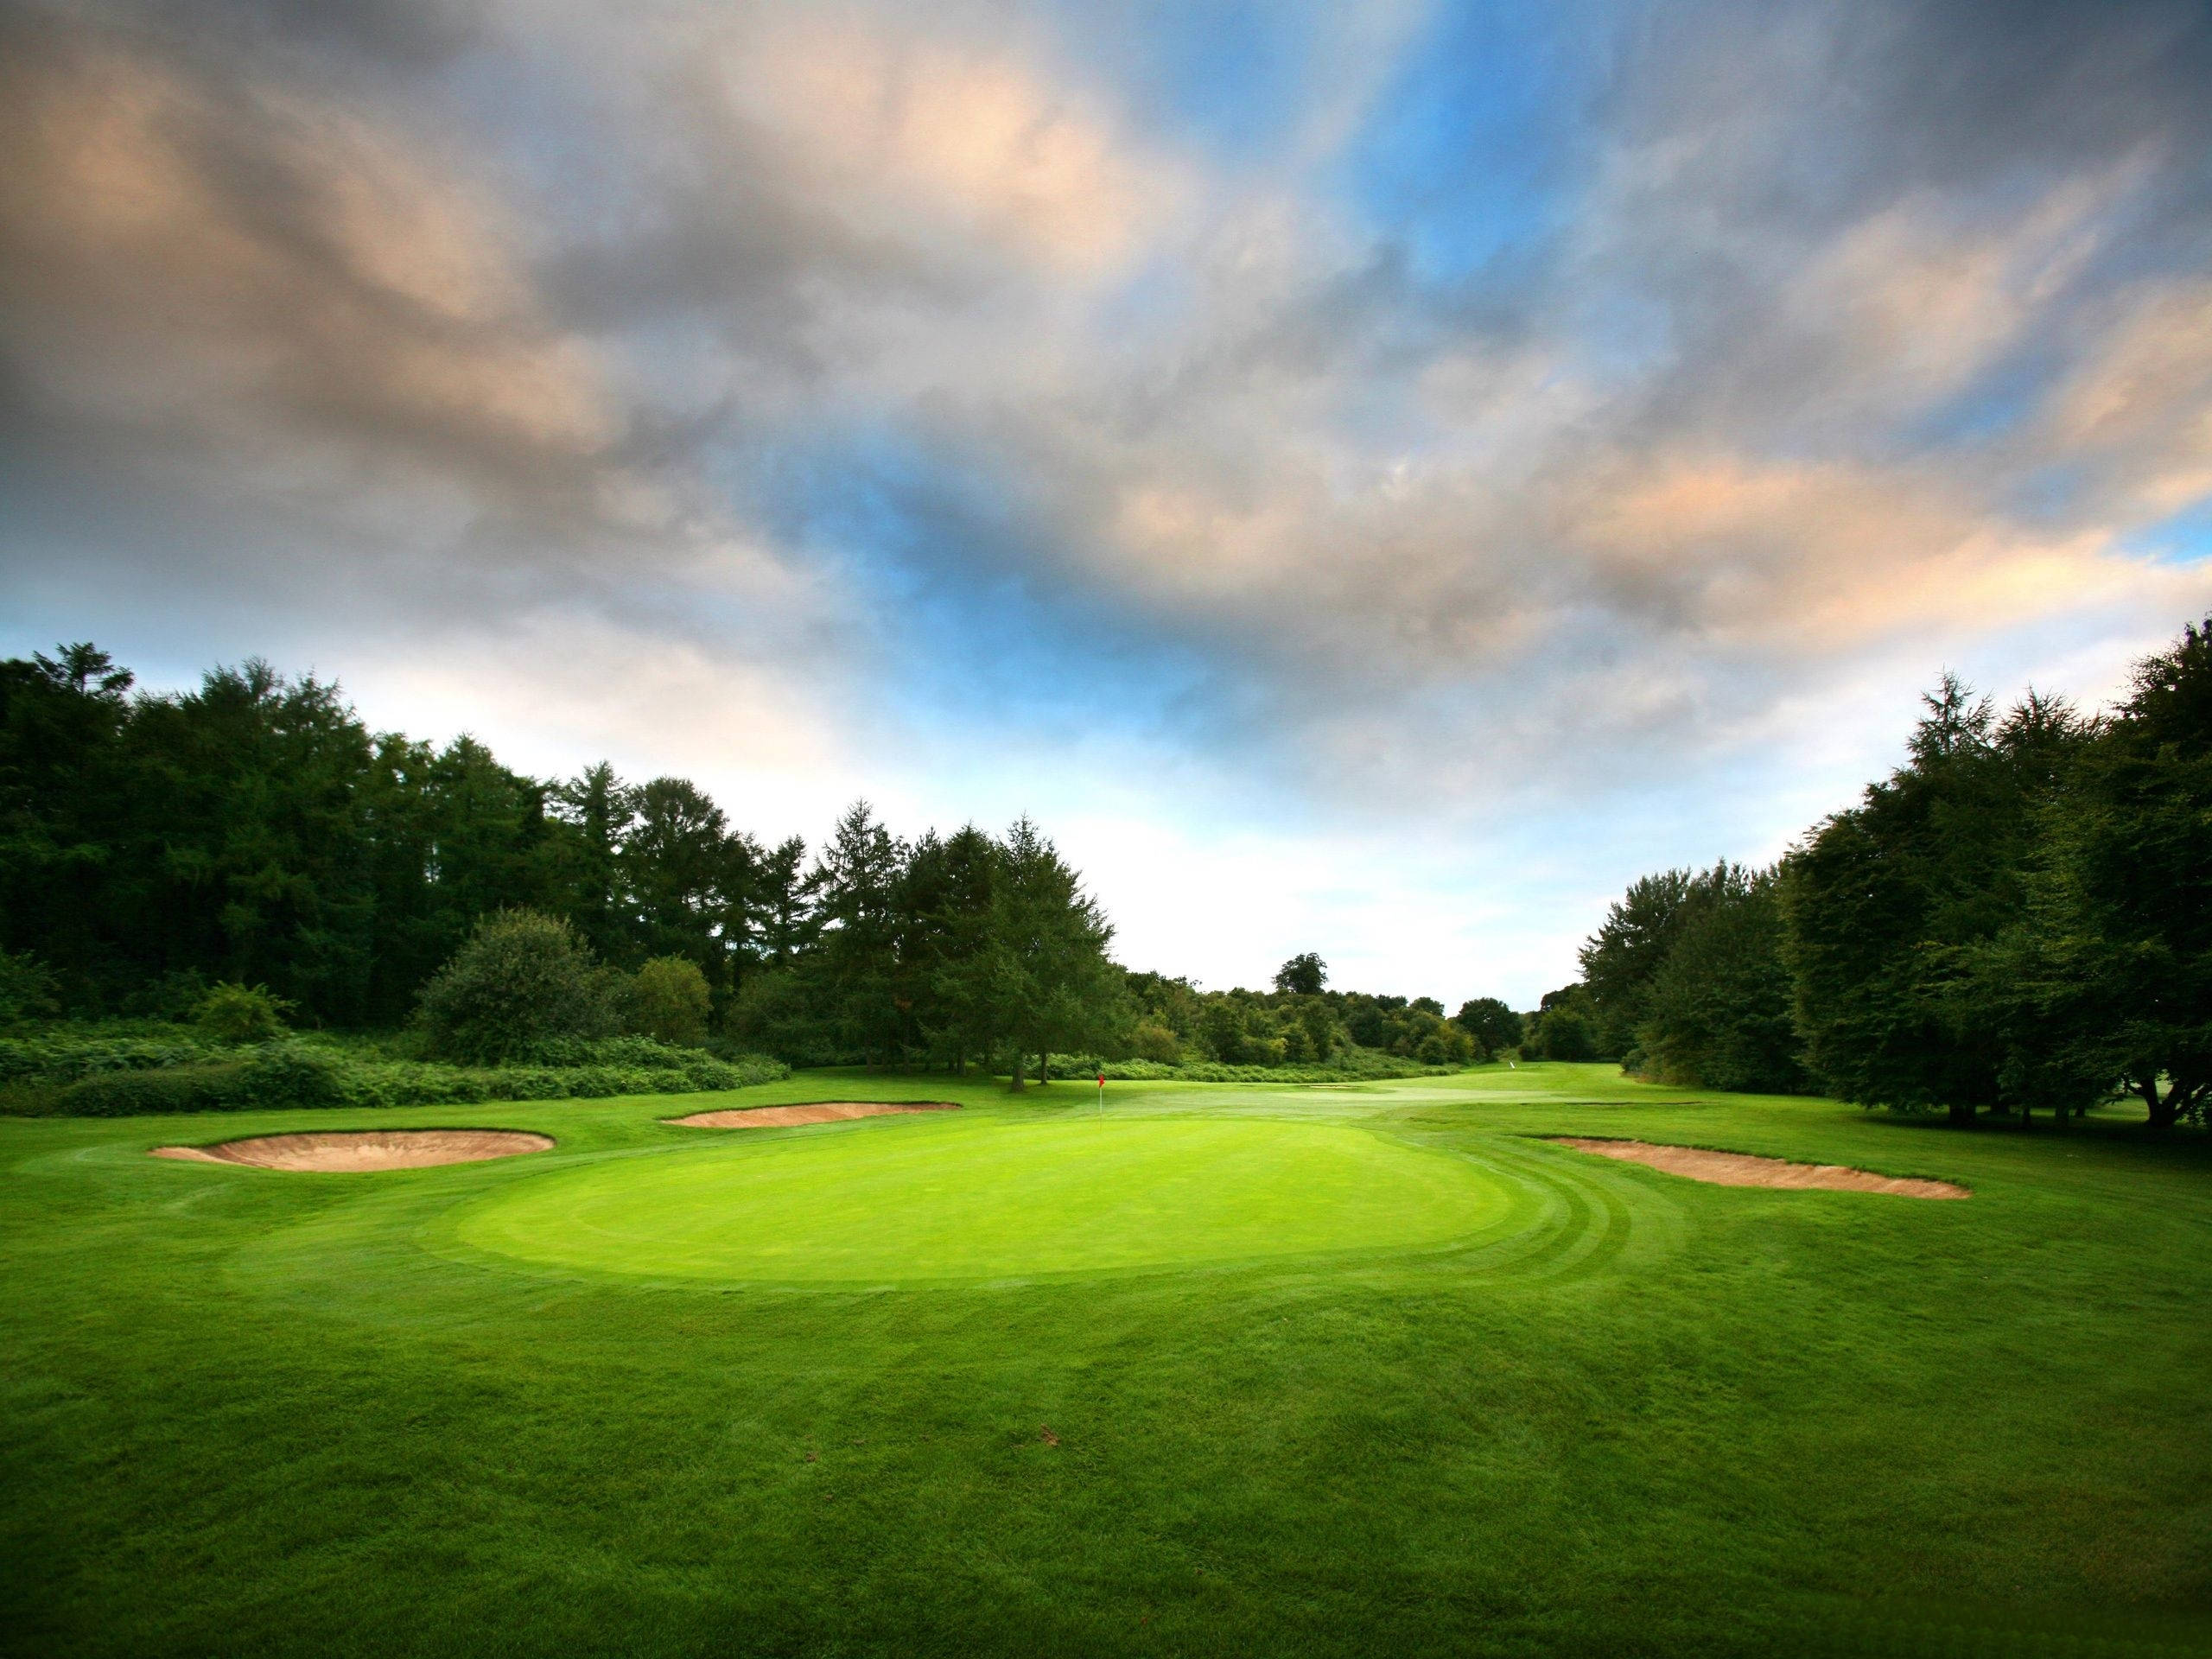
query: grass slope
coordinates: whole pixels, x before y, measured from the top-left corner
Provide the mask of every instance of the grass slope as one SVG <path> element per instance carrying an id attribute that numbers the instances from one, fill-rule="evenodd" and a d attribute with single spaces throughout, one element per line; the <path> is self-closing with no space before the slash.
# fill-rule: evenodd
<path id="1" fill-rule="evenodd" d="M 0 1122 L 0 1637 L 14 1652 L 65 1653 L 1325 1653 L 2184 1652 L 2212 1649 L 2211 1168 L 2195 1144 L 2161 1150 L 2111 1134 L 1951 1135 L 1821 1103 L 1708 1096 L 1624 1083 L 1604 1068 L 1549 1066 L 1334 1090 L 1128 1084 L 1008 1097 L 992 1087 L 811 1074 L 729 1103 L 942 1094 L 967 1112 L 715 1136 L 660 1124 L 665 1098 L 191 1119 Z M 302 1176 L 147 1160 L 152 1144 L 353 1122 L 518 1127 L 560 1140 L 532 1159 L 378 1175 Z M 1963 1181 L 1968 1202 L 1710 1187 L 1541 1143 L 1545 1132 L 1634 1135 Z M 770 1245 L 808 1239 L 884 1271 L 917 1231 L 995 1283 L 760 1284 Z M 1175 1180 L 1221 1170 L 1218 1211 L 1174 1196 Z M 1295 1255 L 1253 1260 L 1277 1225 L 1310 1229 Z M 613 1220 L 617 1249 L 587 1249 L 583 1229 Z M 1347 1158 L 1382 1173 L 1330 1192 Z M 754 1204 L 755 1230 L 715 1214 Z"/>

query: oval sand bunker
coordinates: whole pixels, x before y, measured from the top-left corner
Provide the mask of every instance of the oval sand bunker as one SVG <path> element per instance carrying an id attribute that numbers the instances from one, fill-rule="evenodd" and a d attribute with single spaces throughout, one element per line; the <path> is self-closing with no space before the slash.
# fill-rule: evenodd
<path id="1" fill-rule="evenodd" d="M 1546 1137 L 1556 1144 L 1614 1159 L 1638 1162 L 1666 1172 L 1708 1183 L 1738 1186 L 1869 1192 L 1934 1199 L 1967 1198 L 1969 1190 L 1944 1181 L 1915 1178 L 1890 1177 L 1848 1166 L 1796 1163 L 1769 1157 L 1629 1141 L 1567 1137 Z"/>
<path id="2" fill-rule="evenodd" d="M 207 1147 L 174 1146 L 154 1148 L 150 1155 L 168 1159 L 241 1165 L 276 1170 L 306 1172 L 373 1172 L 487 1160 L 548 1150 L 556 1144 L 552 1138 L 534 1133 L 503 1130 L 423 1129 L 319 1132 L 250 1137 Z"/>
<path id="3" fill-rule="evenodd" d="M 826 1102 L 784 1106 L 709 1111 L 664 1121 L 679 1126 L 709 1128 L 737 1128 L 788 1127 L 856 1119 L 873 1116 L 957 1110 L 957 1103 Z"/>

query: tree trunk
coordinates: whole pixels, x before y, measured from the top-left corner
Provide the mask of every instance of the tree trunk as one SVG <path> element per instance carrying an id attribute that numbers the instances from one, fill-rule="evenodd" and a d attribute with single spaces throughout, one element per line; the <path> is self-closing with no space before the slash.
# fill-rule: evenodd
<path id="1" fill-rule="evenodd" d="M 2164 1131 L 2172 1128 L 2178 1118 L 2178 1090 L 2170 1084 L 2162 1099 L 2158 1094 L 2154 1082 L 2144 1090 L 2150 1103 L 2149 1127 L 2155 1131 Z"/>
<path id="2" fill-rule="evenodd" d="M 1038 1077 L 1039 1087 L 1049 1084 L 1049 1054 L 1040 1048 Z"/>
<path id="3" fill-rule="evenodd" d="M 1948 1109 L 1948 1121 L 1952 1126 L 1961 1128 L 1972 1128 L 1974 1122 L 1974 1109 L 1971 1103 L 1953 1103 Z"/>

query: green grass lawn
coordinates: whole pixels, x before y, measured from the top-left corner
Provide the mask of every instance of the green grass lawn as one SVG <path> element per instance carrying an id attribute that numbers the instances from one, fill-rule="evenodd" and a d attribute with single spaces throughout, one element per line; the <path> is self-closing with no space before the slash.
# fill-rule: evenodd
<path id="1" fill-rule="evenodd" d="M 817 1072 L 737 1096 L 120 1121 L 0 1120 L 0 1352 L 6 1358 L 0 1643 L 23 1653 L 1334 1653 L 2196 1652 L 2212 1649 L 2212 1160 L 2194 1137 L 2162 1149 L 2119 1130 L 1954 1133 L 1834 1105 L 1645 1088 L 1599 1067 L 1541 1066 L 1350 1088 L 1117 1084 L 1033 1090 Z M 492 1163 L 378 1174 L 308 1175 L 149 1160 L 148 1147 L 264 1131 L 395 1125 L 502 1126 L 550 1134 L 555 1151 Z M 1633 1135 L 1961 1181 L 1967 1202 L 1713 1187 L 1545 1144 L 1548 1133 Z M 704 1132 L 658 1121 L 710 1106 L 861 1097 L 959 1099 L 966 1109 L 780 1130 Z"/>

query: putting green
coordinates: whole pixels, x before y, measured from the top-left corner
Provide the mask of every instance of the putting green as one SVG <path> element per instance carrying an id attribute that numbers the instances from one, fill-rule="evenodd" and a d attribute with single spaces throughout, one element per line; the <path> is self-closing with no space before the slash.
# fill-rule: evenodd
<path id="1" fill-rule="evenodd" d="M 1512 1189 L 1483 1166 L 1459 1156 L 1415 1148 L 1354 1127 L 1250 1119 L 1007 1122 L 1001 1121 L 906 1118 L 598 1163 L 519 1183 L 454 1218 L 464 1245 L 532 1263 L 664 1277 L 833 1282 L 1005 1278 L 1442 1244 L 1495 1223 L 1512 1207 Z"/>

